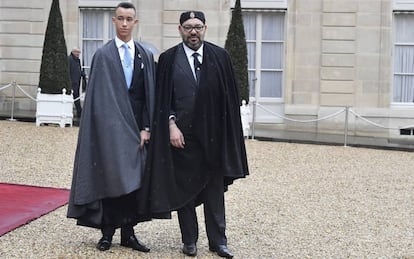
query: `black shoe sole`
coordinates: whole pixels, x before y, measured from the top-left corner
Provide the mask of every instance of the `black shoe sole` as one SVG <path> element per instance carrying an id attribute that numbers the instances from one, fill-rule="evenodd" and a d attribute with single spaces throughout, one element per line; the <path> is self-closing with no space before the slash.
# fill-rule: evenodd
<path id="1" fill-rule="evenodd" d="M 229 259 L 234 257 L 234 255 L 226 254 L 228 253 L 223 253 L 217 249 L 212 247 L 209 247 L 209 251 L 216 253 L 221 257 L 225 258 L 229 258 Z"/>
<path id="2" fill-rule="evenodd" d="M 123 243 L 119 244 L 124 247 L 130 248 L 134 250 L 136 250 L 142 252 L 146 252 L 144 253 L 150 252 L 150 248 L 143 247 L 137 248 L 139 247 L 133 247 L 129 245 L 125 244 L 121 244 Z"/>

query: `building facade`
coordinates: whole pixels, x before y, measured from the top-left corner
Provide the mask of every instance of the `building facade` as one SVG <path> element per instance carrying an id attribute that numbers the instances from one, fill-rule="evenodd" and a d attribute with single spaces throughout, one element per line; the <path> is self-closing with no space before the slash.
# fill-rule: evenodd
<path id="1" fill-rule="evenodd" d="M 414 28 L 414 0 L 241 0 L 248 52 L 251 114 L 255 123 L 251 133 L 254 137 L 263 137 L 298 140 L 398 147 L 414 148 Z M 26 92 L 34 96 L 37 88 L 44 35 L 51 1 L 17 0 L 1 0 L 0 5 L 0 87 L 14 81 Z M 150 1 L 132 0 L 138 10 L 139 25 L 133 37 L 152 48 L 156 55 L 181 41 L 177 29 L 179 16 L 182 11 L 195 9 L 205 11 L 208 28 L 206 40 L 224 46 L 235 0 L 154 0 Z M 82 61 L 87 72 L 94 51 L 114 36 L 111 20 L 113 9 L 120 1 L 106 0 L 60 0 L 68 51 L 76 45 L 82 48 Z M 35 110 L 36 104 L 21 91 L 16 91 L 15 106 L 22 110 Z M 10 110 L 12 88 L 0 91 L 0 110 Z"/>

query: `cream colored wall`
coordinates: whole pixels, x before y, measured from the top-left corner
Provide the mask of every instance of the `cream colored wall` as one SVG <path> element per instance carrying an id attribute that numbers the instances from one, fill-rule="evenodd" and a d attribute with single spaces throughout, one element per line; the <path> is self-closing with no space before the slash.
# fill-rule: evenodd
<path id="1" fill-rule="evenodd" d="M 2 18 L 0 22 L 0 56 L 1 58 L 0 85 L 3 86 L 15 81 L 26 91 L 33 96 L 35 96 L 38 81 L 40 65 L 40 61 L 46 24 L 50 5 L 49 1 L 2 0 L 0 3 L 0 10 Z M 35 107 L 35 102 L 26 101 L 19 103 L 21 109 L 29 109 Z M 0 93 L 0 95 L 11 96 L 12 87 Z M 23 96 L 18 90 L 17 97 Z"/>
<path id="2" fill-rule="evenodd" d="M 79 9 L 77 1 L 69 1 L 71 0 L 64 1 L 60 0 L 61 4 L 61 10 L 64 21 L 64 27 L 65 37 L 68 53 L 69 54 L 73 47 L 80 47 L 79 22 Z"/>
<path id="3" fill-rule="evenodd" d="M 360 0 L 339 1 L 335 0 L 294 0 L 288 1 L 286 47 L 285 92 L 285 116 L 300 119 L 318 119 L 333 113 L 347 106 L 366 118 L 385 127 L 385 128 L 376 127 L 350 115 L 349 120 L 349 133 L 354 136 L 360 136 L 402 140 L 407 140 L 407 136 L 400 136 L 397 127 L 414 125 L 414 110 L 409 107 L 391 108 L 392 88 L 392 14 L 394 1 Z M 275 130 L 283 130 L 289 132 L 306 132 L 319 135 L 324 134 L 344 134 L 345 112 L 339 116 L 332 119 L 311 123 L 294 123 L 288 121 L 279 125 L 274 125 Z M 286 138 L 293 137 L 288 132 Z"/>
<path id="4" fill-rule="evenodd" d="M 51 1 L 42 1 L 2 0 L 0 4 L 0 9 L 2 16 L 2 21 L 0 21 L 0 40 L 1 44 L 0 53 L 1 61 L 0 82 L 0 86 L 4 86 L 14 81 L 28 94 L 32 97 L 36 98 L 43 44 L 47 21 L 51 5 Z M 76 41 L 78 37 L 77 12 L 77 7 L 73 5 L 75 1 L 64 1 L 60 0 L 60 7 L 64 22 L 64 29 L 67 41 L 77 45 Z M 29 98 L 22 92 L 18 90 L 16 92 L 16 109 L 31 110 L 36 109 L 36 103 Z M 0 92 L 0 96 L 12 96 L 12 88 L 8 88 L 7 90 Z M 9 109 L 10 103 L 6 103 L 4 108 Z"/>
<path id="5" fill-rule="evenodd" d="M 44 36 L 51 4 L 51 1 L 4 0 L 0 1 L 0 10 L 2 18 L 0 22 L 0 87 L 15 81 L 31 96 L 35 97 L 38 83 Z M 196 9 L 205 12 L 208 26 L 206 39 L 224 47 L 228 27 L 230 20 L 230 2 L 223 0 L 211 0 L 207 1 L 201 0 L 176 0 L 172 1 L 156 0 L 148 1 L 132 0 L 138 10 L 138 17 L 140 21 L 137 29 L 134 38 L 152 43 L 161 51 L 165 50 L 181 41 L 177 29 L 179 16 L 183 11 Z M 74 47 L 80 45 L 79 26 L 79 8 L 77 0 L 60 0 L 60 7 L 64 23 L 64 30 L 68 53 Z M 17 109 L 35 109 L 35 102 L 26 97 L 22 92 L 16 91 Z M 12 95 L 11 88 L 0 92 L 1 100 Z M 9 103 L 0 104 L 0 110 L 5 105 L 10 106 Z M 119 1 L 111 1 L 114 3 Z"/>
<path id="6" fill-rule="evenodd" d="M 199 10 L 204 12 L 206 16 L 206 23 L 208 27 L 206 36 L 206 40 L 210 41 L 223 47 L 224 45 L 230 20 L 231 9 L 230 11 L 230 1 L 220 0 L 211 0 L 207 1 L 201 0 L 172 0 L 168 1 L 156 0 L 150 3 L 143 1 L 137 4 L 139 11 L 140 22 L 139 31 L 139 37 L 145 41 L 148 41 L 156 45 L 159 50 L 163 51 L 175 45 L 181 41 L 178 31 L 179 17 L 183 11 L 192 10 Z"/>
<path id="7" fill-rule="evenodd" d="M 414 112 L 410 107 L 391 107 L 392 65 L 392 13 L 394 0 L 349 0 L 345 1 L 329 0 L 288 0 L 286 18 L 286 49 L 284 77 L 284 106 L 285 116 L 301 119 L 314 119 L 323 117 L 345 106 L 350 106 L 368 118 L 384 125 L 392 126 L 413 124 Z M 0 11 L 2 18 L 0 22 L 0 87 L 15 81 L 34 97 L 37 88 L 44 35 L 51 1 L 1 0 Z M 206 39 L 224 47 L 233 0 L 153 0 L 149 1 L 130 0 L 136 5 L 140 22 L 135 34 L 136 39 L 152 43 L 162 52 L 181 41 L 177 29 L 180 12 L 188 10 L 201 10 L 205 12 L 208 28 Z M 344 115 L 333 120 L 307 124 L 301 124 L 288 122 L 272 125 L 273 129 L 291 132 L 306 132 L 314 134 L 343 134 Z M 74 46 L 79 45 L 79 9 L 77 0 L 60 0 L 68 52 Z M 386 138 L 404 139 L 395 130 L 377 129 L 361 121 L 351 118 L 350 134 Z M 27 98 L 22 98 L 18 103 L 20 109 L 35 109 L 35 104 Z M 11 95 L 10 91 L 0 92 L 0 110 L 2 97 Z M 296 134 L 285 134 L 288 138 Z M 266 130 L 268 135 L 273 132 Z M 254 5 L 254 0 L 248 3 Z"/>
<path id="8" fill-rule="evenodd" d="M 391 17 L 392 9 L 390 1 L 363 0 L 365 1 L 351 0 L 347 1 L 321 0 L 308 1 L 304 0 L 289 1 L 288 15 L 286 92 L 286 100 L 287 104 L 318 106 L 345 106 L 370 107 L 389 107 L 390 99 L 391 66 Z"/>

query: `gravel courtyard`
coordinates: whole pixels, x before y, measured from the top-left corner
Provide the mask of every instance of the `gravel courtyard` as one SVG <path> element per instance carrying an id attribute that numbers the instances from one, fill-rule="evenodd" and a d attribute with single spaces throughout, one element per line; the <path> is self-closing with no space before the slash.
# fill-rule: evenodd
<path id="1" fill-rule="evenodd" d="M 228 245 L 237 258 L 414 258 L 414 152 L 347 147 L 247 140 L 246 144 L 251 175 L 234 183 L 226 194 L 227 227 Z M 181 241 L 177 218 L 174 212 L 172 220 L 155 220 L 138 225 L 135 229 L 137 236 L 151 248 L 151 252 L 146 254 L 119 246 L 119 231 L 115 234 L 112 249 L 101 253 L 94 247 L 101 234 L 98 230 L 76 226 L 75 220 L 66 218 L 67 205 L 56 210 L 0 237 L 0 258 L 185 258 L 181 251 Z M 61 128 L 53 126 L 36 127 L 35 123 L 0 121 L 0 182 L 14 183 L 65 188 L 70 188 L 74 154 L 77 138 L 78 128 Z M 209 251 L 201 211 L 198 207 L 200 230 L 198 246 L 198 258 L 219 258 Z"/>

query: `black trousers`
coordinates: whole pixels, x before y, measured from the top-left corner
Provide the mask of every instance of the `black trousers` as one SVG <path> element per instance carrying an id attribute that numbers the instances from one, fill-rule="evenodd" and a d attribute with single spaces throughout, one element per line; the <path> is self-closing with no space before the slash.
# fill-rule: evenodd
<path id="1" fill-rule="evenodd" d="M 196 199 L 201 199 L 204 207 L 204 212 L 206 231 L 209 242 L 209 246 L 227 245 L 227 239 L 225 233 L 226 225 L 225 216 L 224 193 L 224 185 L 222 176 L 216 176 L 211 178 L 206 186 L 199 195 L 199 196 L 177 211 L 182 238 L 182 242 L 185 244 L 193 244 L 197 243 L 199 234 L 196 210 Z"/>
<path id="2" fill-rule="evenodd" d="M 73 97 L 75 99 L 77 99 L 80 95 L 80 85 L 75 83 L 72 83 Z M 80 118 L 82 110 L 81 105 L 81 104 L 80 100 L 76 100 L 74 103 L 76 108 L 78 118 L 79 116 Z"/>
<path id="3" fill-rule="evenodd" d="M 103 223 L 101 229 L 103 235 L 113 237 L 116 228 L 121 228 L 121 236 L 128 237 L 134 234 L 133 227 L 139 222 L 137 215 L 138 215 L 136 210 L 137 206 L 137 195 L 136 191 L 129 194 L 114 198 L 107 198 L 102 200 L 103 212 Z"/>

